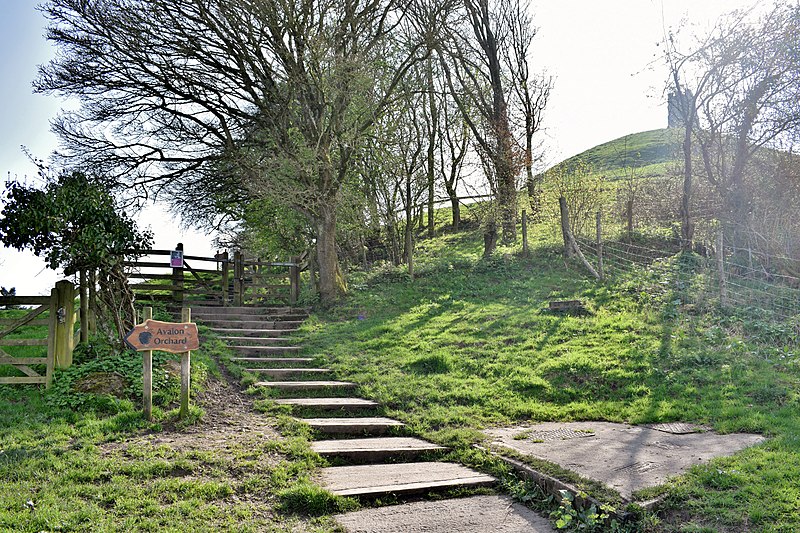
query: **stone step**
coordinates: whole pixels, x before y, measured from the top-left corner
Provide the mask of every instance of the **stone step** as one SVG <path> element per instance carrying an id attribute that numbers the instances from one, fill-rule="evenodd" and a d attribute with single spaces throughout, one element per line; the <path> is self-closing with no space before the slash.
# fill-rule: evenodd
<path id="1" fill-rule="evenodd" d="M 309 363 L 314 360 L 313 358 L 303 357 L 290 357 L 286 358 L 282 357 L 233 357 L 230 361 L 243 362 L 241 363 L 248 362 L 287 364 Z"/>
<path id="2" fill-rule="evenodd" d="M 226 335 L 256 337 L 269 337 L 273 338 L 276 336 L 285 335 L 297 331 L 297 329 L 275 329 L 253 328 L 232 328 L 210 327 L 211 330 L 219 334 Z"/>
<path id="3" fill-rule="evenodd" d="M 311 443 L 312 450 L 325 457 L 339 457 L 352 460 L 377 462 L 390 458 L 398 458 L 408 459 L 427 452 L 434 452 L 447 450 L 448 449 L 417 438 L 403 437 L 384 437 L 378 438 L 344 439 L 318 441 Z"/>
<path id="4" fill-rule="evenodd" d="M 295 353 L 299 352 L 302 348 L 299 346 L 230 346 L 230 348 L 243 355 L 277 355 Z"/>
<path id="5" fill-rule="evenodd" d="M 337 389 L 356 388 L 356 383 L 338 381 L 275 381 L 271 382 L 265 381 L 255 383 L 254 386 L 272 388 L 280 390 L 312 390 Z"/>
<path id="6" fill-rule="evenodd" d="M 432 491 L 460 488 L 474 488 L 494 485 L 497 479 L 454 463 L 436 462 L 384 464 L 332 467 L 321 469 L 321 486 L 339 496 L 365 497 L 372 498 L 391 495 L 402 495 L 417 494 Z"/>
<path id="7" fill-rule="evenodd" d="M 248 372 L 262 374 L 273 377 L 281 377 L 302 374 L 311 373 L 318 374 L 330 372 L 330 369 L 320 368 L 248 368 L 244 370 Z"/>
<path id="8" fill-rule="evenodd" d="M 295 399 L 278 399 L 274 402 L 280 405 L 288 405 L 298 407 L 302 407 L 329 410 L 356 410 L 373 408 L 379 405 L 377 402 L 360 398 L 297 398 Z"/>
<path id="9" fill-rule="evenodd" d="M 384 434 L 393 428 L 399 428 L 404 426 L 404 424 L 396 420 L 384 417 L 361 417 L 357 418 L 314 418 L 300 419 L 309 425 L 314 429 L 323 433 L 332 434 L 361 434 L 365 433 L 376 434 Z"/>
<path id="10" fill-rule="evenodd" d="M 474 533 L 556 533 L 548 519 L 506 496 L 492 495 L 476 495 L 471 497 L 447 499 L 435 501 L 418 501 L 405 504 L 368 508 L 333 517 L 344 530 L 353 533 L 400 533 L 423 532 Z"/>
<path id="11" fill-rule="evenodd" d="M 229 345 L 257 345 L 261 346 L 276 345 L 284 345 L 289 342 L 293 342 L 291 338 L 285 337 L 261 337 L 227 336 L 223 336 L 218 338 Z"/>
<path id="12" fill-rule="evenodd" d="M 210 327 L 210 328 L 249 329 L 274 330 L 296 330 L 302 323 L 302 321 L 282 321 L 260 320 L 200 320 L 201 323 Z"/>

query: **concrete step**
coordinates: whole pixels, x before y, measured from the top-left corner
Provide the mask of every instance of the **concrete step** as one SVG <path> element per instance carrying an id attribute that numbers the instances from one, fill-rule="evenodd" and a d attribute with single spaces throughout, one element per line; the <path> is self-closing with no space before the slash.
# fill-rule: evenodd
<path id="1" fill-rule="evenodd" d="M 273 377 L 281 377 L 311 373 L 316 374 L 328 373 L 331 369 L 319 368 L 248 368 L 244 370 L 253 373 L 257 373 Z"/>
<path id="2" fill-rule="evenodd" d="M 302 321 L 285 321 L 263 320 L 206 320 L 198 319 L 199 322 L 212 328 L 245 329 L 278 330 L 296 330 L 302 323 Z"/>
<path id="3" fill-rule="evenodd" d="M 417 438 L 403 437 L 384 437 L 380 438 L 342 439 L 318 441 L 311 443 L 312 450 L 325 457 L 337 457 L 360 461 L 380 461 L 390 458 L 398 458 L 407 459 L 416 457 L 423 453 L 442 451 L 448 449 Z"/>
<path id="4" fill-rule="evenodd" d="M 235 357 L 230 360 L 242 363 L 264 363 L 287 364 L 309 363 L 313 361 L 313 358 L 301 357 L 290 357 L 286 358 L 282 357 Z"/>
<path id="5" fill-rule="evenodd" d="M 296 353 L 302 350 L 300 346 L 230 346 L 230 348 L 243 355 L 278 355 Z"/>
<path id="6" fill-rule="evenodd" d="M 382 464 L 332 467 L 321 469 L 321 486 L 339 496 L 365 497 L 372 498 L 393 495 L 406 495 L 424 493 L 432 491 L 460 488 L 474 488 L 494 485 L 497 479 L 454 463 L 436 462 L 421 462 L 417 463 Z"/>
<path id="7" fill-rule="evenodd" d="M 287 337 L 256 337 L 234 336 L 224 336 L 218 338 L 229 345 L 256 345 L 258 346 L 285 345 L 293 340 Z"/>
<path id="8" fill-rule="evenodd" d="M 332 434 L 339 434 L 354 435 L 367 433 L 377 435 L 386 433 L 393 428 L 402 428 L 404 424 L 396 420 L 384 417 L 361 417 L 357 418 L 314 418 L 300 419 L 309 425 L 314 429 L 323 433 Z"/>
<path id="9" fill-rule="evenodd" d="M 424 532 L 473 533 L 556 533 L 548 519 L 506 496 L 492 495 L 477 495 L 472 497 L 448 499 L 433 501 L 419 501 L 397 505 L 367 508 L 349 513 L 334 516 L 335 520 L 347 531 L 353 533 L 401 533 Z"/>
<path id="10" fill-rule="evenodd" d="M 269 382 L 265 381 L 255 383 L 254 386 L 271 388 L 279 390 L 312 390 L 339 389 L 356 388 L 356 383 L 337 381 L 277 381 Z"/>
<path id="11" fill-rule="evenodd" d="M 275 400 L 276 404 L 318 409 L 331 410 L 357 410 L 373 408 L 378 406 L 379 404 L 373 401 L 359 398 L 298 398 L 294 399 L 281 399 Z"/>
<path id="12" fill-rule="evenodd" d="M 210 327 L 209 329 L 219 334 L 224 335 L 255 337 L 268 337 L 273 338 L 277 336 L 286 335 L 298 330 L 296 329 L 287 329 L 243 328 L 234 328 Z"/>

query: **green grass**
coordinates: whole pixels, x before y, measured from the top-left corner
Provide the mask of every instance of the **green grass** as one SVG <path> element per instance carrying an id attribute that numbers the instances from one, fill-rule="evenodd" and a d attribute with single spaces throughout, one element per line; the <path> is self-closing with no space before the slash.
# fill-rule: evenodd
<path id="1" fill-rule="evenodd" d="M 648 166 L 652 170 L 663 164 L 671 162 L 679 158 L 680 152 L 680 130 L 670 129 L 658 129 L 624 136 L 597 146 L 573 157 L 568 160 L 581 160 L 589 164 L 597 171 L 612 171 L 628 167 L 638 169 L 643 172 Z"/>
<path id="2" fill-rule="evenodd" d="M 758 432 L 770 437 L 769 443 L 697 468 L 667 488 L 667 508 L 691 513 L 677 520 L 673 511 L 661 526 L 665 529 L 715 524 L 723 530 L 790 531 L 800 527 L 800 429 L 800 365 L 797 360 L 790 327 L 762 323 L 757 314 L 720 314 L 709 305 L 702 309 L 687 303 L 694 285 L 685 278 L 703 274 L 679 257 L 628 275 L 606 286 L 587 279 L 578 265 L 567 264 L 545 234 L 532 235 L 533 253 L 529 259 L 513 255 L 482 260 L 478 233 L 458 233 L 418 243 L 415 281 L 401 268 L 384 267 L 369 273 L 352 273 L 350 296 L 343 306 L 312 316 L 303 329 L 307 355 L 326 356 L 340 378 L 359 382 L 363 396 L 382 402 L 388 415 L 404 421 L 412 431 L 464 453 L 480 438 L 479 428 L 532 421 L 603 420 L 634 423 L 681 421 L 709 424 L 721 432 Z M 546 309 L 549 299 L 583 299 L 589 312 L 581 315 L 553 314 Z"/>
<path id="3" fill-rule="evenodd" d="M 291 514 L 278 514 L 285 503 L 279 495 L 308 480 L 308 474 L 320 460 L 309 451 L 306 439 L 267 440 L 255 445 L 246 439 L 219 454 L 212 450 L 186 449 L 158 443 L 164 427 L 184 428 L 203 416 L 202 410 L 193 405 L 188 421 L 178 421 L 176 407 L 179 377 L 163 371 L 168 355 L 155 352 L 154 423 L 144 420 L 140 410 L 141 386 L 141 356 L 128 352 L 119 356 L 100 345 L 76 353 L 76 363 L 70 370 L 56 373 L 54 385 L 48 392 L 32 386 L 0 386 L 0 532 L 77 531 L 292 531 L 299 527 L 309 531 L 332 531 L 329 519 L 312 520 Z M 125 375 L 130 382 L 123 399 L 74 392 L 72 383 L 87 372 L 102 369 Z M 200 391 L 208 375 L 220 377 L 214 358 L 228 355 L 218 341 L 211 341 L 192 354 L 193 394 Z"/>

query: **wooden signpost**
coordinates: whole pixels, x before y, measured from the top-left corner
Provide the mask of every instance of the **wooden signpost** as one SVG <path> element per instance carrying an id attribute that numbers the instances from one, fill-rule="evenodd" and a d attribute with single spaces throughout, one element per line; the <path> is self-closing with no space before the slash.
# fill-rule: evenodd
<path id="1" fill-rule="evenodd" d="M 197 324 L 191 323 L 191 310 L 187 308 L 183 309 L 181 323 L 173 323 L 152 320 L 152 308 L 147 306 L 144 310 L 144 322 L 135 326 L 125 337 L 125 342 L 134 350 L 143 352 L 143 392 L 144 414 L 149 421 L 152 417 L 152 350 L 181 354 L 181 396 L 179 417 L 183 418 L 188 415 L 189 403 L 190 369 L 190 361 L 191 351 L 200 348 Z"/>
<path id="2" fill-rule="evenodd" d="M 131 348 L 137 351 L 156 350 L 172 353 L 181 353 L 199 348 L 199 338 L 196 324 L 183 322 L 179 323 L 164 322 L 147 319 L 144 323 L 136 325 L 126 336 L 125 341 Z"/>

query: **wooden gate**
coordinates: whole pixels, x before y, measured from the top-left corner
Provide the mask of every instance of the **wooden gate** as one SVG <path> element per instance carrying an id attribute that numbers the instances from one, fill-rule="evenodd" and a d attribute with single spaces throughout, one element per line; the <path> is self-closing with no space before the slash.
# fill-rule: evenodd
<path id="1" fill-rule="evenodd" d="M 234 289 L 232 301 L 233 305 L 239 306 L 246 305 L 262 306 L 278 304 L 293 305 L 297 303 L 299 295 L 299 265 L 295 262 L 266 262 L 256 259 L 245 259 L 240 252 L 236 252 L 232 263 L 233 271 Z"/>
<path id="2" fill-rule="evenodd" d="M 138 281 L 130 285 L 138 301 L 164 302 L 173 307 L 181 307 L 186 305 L 203 306 L 265 306 L 278 304 L 291 305 L 296 304 L 299 294 L 299 265 L 294 262 L 267 262 L 245 259 L 241 252 L 235 252 L 232 257 L 228 252 L 219 253 L 212 257 L 183 255 L 183 248 L 180 243 L 175 250 L 159 250 L 125 251 L 126 255 L 138 257 L 125 262 L 128 279 Z M 183 259 L 173 263 L 179 256 Z"/>
<path id="3" fill-rule="evenodd" d="M 0 384 L 44 384 L 49 387 L 51 383 L 54 367 L 65 368 L 71 366 L 73 350 L 81 338 L 74 329 L 78 320 L 74 303 L 76 292 L 72 283 L 65 280 L 57 283 L 50 296 L 14 296 L 0 297 L 0 306 L 35 306 L 27 309 L 20 309 L 17 317 L 0 317 L 0 365 L 10 365 L 25 376 L 0 376 Z M 22 333 L 22 328 L 30 326 L 47 326 L 47 335 L 39 338 L 13 338 L 15 333 Z M 42 364 L 45 368 L 44 375 L 33 366 Z M 36 355 L 29 353 L 9 353 L 8 348 L 13 352 L 40 352 Z"/>

